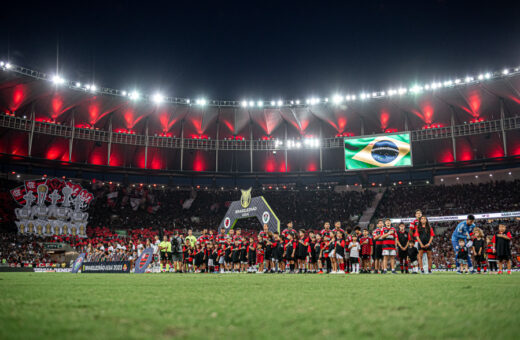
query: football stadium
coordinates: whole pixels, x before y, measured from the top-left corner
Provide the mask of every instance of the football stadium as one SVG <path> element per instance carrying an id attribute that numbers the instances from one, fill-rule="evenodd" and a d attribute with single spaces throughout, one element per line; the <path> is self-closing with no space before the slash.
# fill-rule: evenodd
<path id="1" fill-rule="evenodd" d="M 358 73 L 359 65 L 383 64 L 380 55 L 372 61 L 359 55 L 345 56 L 352 46 L 369 50 L 374 43 L 386 47 L 385 34 L 373 40 L 373 25 L 364 36 L 359 20 L 380 20 L 392 34 L 407 25 L 397 21 L 415 12 L 415 26 L 431 42 L 447 41 L 446 49 L 455 49 L 466 29 L 461 23 L 451 22 L 437 33 L 428 23 L 431 17 L 449 19 L 471 3 L 424 2 L 411 4 L 378 1 L 354 5 L 348 20 L 345 5 L 309 3 L 295 5 L 277 4 L 278 16 L 268 4 L 222 4 L 166 6 L 161 14 L 140 3 L 113 2 L 101 13 L 74 4 L 69 10 L 52 3 L 38 15 L 28 14 L 27 27 L 19 27 L 15 18 L 5 18 L 9 31 L 0 40 L 0 286 L 0 338 L 99 339 L 378 338 L 517 338 L 520 326 L 520 57 L 513 42 L 501 41 L 503 53 L 485 52 L 478 58 L 469 52 L 435 51 L 411 29 L 406 45 L 398 37 L 394 44 L 412 49 L 404 57 L 393 44 L 387 53 L 390 61 L 380 78 L 373 72 Z M 337 52 L 340 61 L 312 50 L 307 57 L 288 48 L 283 36 L 295 37 L 294 49 L 310 31 L 345 42 Z M 518 4 L 489 4 L 466 12 L 473 19 L 488 15 L 491 32 L 520 33 L 519 28 L 501 21 L 519 11 Z M 217 69 L 225 58 L 203 59 L 207 45 L 215 55 L 229 52 L 234 71 L 200 78 L 196 67 Z M 293 67 L 319 64 L 344 83 L 327 87 L 314 71 L 295 75 Z M 252 57 L 258 67 L 250 75 L 257 83 L 235 97 L 234 85 L 241 84 L 246 56 L 261 53 Z M 471 46 L 492 45 L 488 35 L 466 39 Z M 147 64 L 161 86 L 152 86 L 138 61 Z M 210 38 L 224 33 L 248 38 L 217 43 Z M 424 73 L 417 69 L 416 58 L 428 56 L 446 60 L 424 63 Z M 173 63 L 192 65 L 176 73 L 161 66 Z M 262 34 L 262 48 L 252 47 L 248 39 Z M 83 25 L 95 18 L 109 26 L 101 28 Z M 264 57 L 267 39 L 274 39 L 267 50 L 285 52 Z M 302 17 L 316 24 L 291 28 Z M 171 42 L 166 38 L 181 32 L 188 36 Z M 264 83 L 268 78 L 278 91 L 273 95 Z M 457 58 L 467 63 L 463 70 L 456 72 Z M 25 31 L 41 31 L 41 38 L 28 36 Z M 151 22 L 150 27 L 133 27 L 135 22 Z M 286 74 L 275 71 L 279 62 L 288 70 Z M 354 28 L 360 37 L 344 38 Z M 61 20 L 75 9 L 82 14 Z M 398 79 L 388 85 L 387 74 Z M 122 26 L 127 33 L 115 37 Z M 264 26 L 272 19 L 272 31 Z M 24 9 L 13 4 L 12 12 Z M 42 18 L 53 22 L 46 27 Z"/>

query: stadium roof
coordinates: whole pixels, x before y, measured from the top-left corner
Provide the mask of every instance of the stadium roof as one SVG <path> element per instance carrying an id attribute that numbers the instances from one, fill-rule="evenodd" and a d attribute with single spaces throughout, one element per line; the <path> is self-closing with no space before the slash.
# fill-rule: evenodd
<path id="1" fill-rule="evenodd" d="M 3 64 L 0 73 L 0 108 L 19 117 L 35 115 L 35 120 L 100 130 L 152 136 L 179 137 L 198 139 L 235 139 L 256 140 L 274 138 L 278 139 L 323 138 L 351 135 L 357 136 L 397 131 L 409 131 L 497 120 L 503 115 L 507 117 L 516 116 L 520 106 L 520 74 L 516 68 L 464 78 L 447 80 L 405 88 L 396 88 L 393 95 L 388 91 L 370 92 L 354 94 L 333 94 L 329 98 L 302 100 L 287 100 L 282 103 L 266 101 L 259 108 L 258 101 L 250 102 L 205 99 L 205 103 L 195 100 L 140 95 L 139 100 L 133 100 L 129 92 L 123 97 L 123 92 L 97 86 L 94 90 L 56 76 L 49 76 L 17 66 Z M 458 144 L 460 155 L 456 160 L 465 160 L 502 157 L 506 155 L 500 134 L 478 137 L 486 140 L 461 140 Z M 419 164 L 431 162 L 437 163 L 454 161 L 449 140 L 443 140 L 415 147 L 414 157 Z M 49 150 L 48 141 L 41 145 L 36 145 L 37 152 L 42 158 L 66 160 L 67 141 L 59 141 L 63 146 L 56 152 Z M 520 135 L 518 130 L 512 130 L 508 139 L 508 155 L 520 155 Z M 105 160 L 92 160 L 96 151 L 90 144 L 85 161 L 95 164 L 106 164 Z M 16 154 L 16 140 L 9 150 L 0 150 L 4 153 Z M 271 171 L 288 171 L 277 162 Z M 312 167 L 298 166 L 299 171 L 316 169 L 316 161 Z M 110 165 L 128 166 L 127 161 L 115 162 Z M 170 168 L 160 160 L 157 169 Z M 212 167 L 197 168 L 195 164 L 192 170 L 208 170 Z M 82 150 L 84 142 L 78 142 L 78 150 Z M 140 150 L 127 151 L 131 155 Z M 27 154 L 27 150 L 21 150 L 19 154 Z M 119 152 L 113 149 L 111 157 Z M 121 156 L 127 160 L 133 156 Z M 205 163 L 215 162 L 212 158 Z"/>

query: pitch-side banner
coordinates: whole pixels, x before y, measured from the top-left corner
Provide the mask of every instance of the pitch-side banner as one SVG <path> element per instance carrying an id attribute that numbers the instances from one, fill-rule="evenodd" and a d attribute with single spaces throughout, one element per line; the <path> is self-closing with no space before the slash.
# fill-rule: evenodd
<path id="1" fill-rule="evenodd" d="M 345 148 L 345 169 L 349 170 L 370 169 L 374 168 L 412 166 L 411 144 L 410 139 L 410 133 L 406 133 L 388 134 L 369 137 L 355 138 L 344 138 Z"/>
<path id="2" fill-rule="evenodd" d="M 78 273 L 78 272 L 82 266 L 85 258 L 86 257 L 86 253 L 80 253 L 79 255 L 74 262 L 71 271 L 71 273 Z"/>
<path id="3" fill-rule="evenodd" d="M 130 261 L 112 261 L 110 262 L 83 262 L 82 269 L 82 273 L 130 273 Z"/>
<path id="4" fill-rule="evenodd" d="M 496 219 L 505 218 L 520 217 L 520 211 L 514 211 L 510 212 L 487 213 L 483 214 L 473 214 L 475 217 L 475 219 Z M 439 216 L 428 216 L 428 220 L 431 222 L 435 222 L 454 221 L 466 220 L 466 219 L 469 214 L 464 215 Z M 413 222 L 416 218 L 391 218 L 392 223 L 398 223 L 400 222 L 409 223 Z"/>
<path id="5" fill-rule="evenodd" d="M 141 273 L 145 273 L 146 270 L 151 262 L 153 258 L 153 248 L 146 248 L 142 253 L 135 263 L 135 268 L 134 273 L 138 274 Z"/>

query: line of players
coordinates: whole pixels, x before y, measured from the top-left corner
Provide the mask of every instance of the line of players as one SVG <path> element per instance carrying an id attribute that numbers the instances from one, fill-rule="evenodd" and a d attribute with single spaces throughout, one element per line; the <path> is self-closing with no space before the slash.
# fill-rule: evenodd
<path id="1" fill-rule="evenodd" d="M 155 241 L 161 253 L 161 270 L 169 271 L 169 263 L 173 257 L 175 271 L 216 272 L 301 273 L 386 273 L 389 265 L 392 273 L 396 273 L 395 258 L 397 254 L 401 263 L 401 272 L 409 273 L 409 266 L 415 274 L 422 268 L 422 254 L 427 253 L 429 266 L 431 271 L 431 244 L 434 234 L 426 218 L 419 217 L 419 221 L 412 223 L 407 231 L 404 223 L 399 224 L 398 231 L 392 226 L 390 220 L 379 220 L 371 235 L 368 230 L 357 227 L 353 230 L 343 231 L 340 222 L 335 222 L 334 228 L 330 229 L 330 223 L 326 222 L 323 229 L 319 232 L 300 230 L 295 230 L 291 221 L 281 233 L 268 231 L 268 226 L 264 225 L 263 230 L 256 237 L 244 238 L 239 230 L 230 230 L 227 235 L 224 228 L 218 235 L 213 235 L 211 231 L 203 230 L 202 235 L 197 239 L 189 232 L 182 248 L 182 254 L 171 254 L 172 244 L 180 242 L 165 238 L 163 242 Z M 414 245 L 419 244 L 419 249 Z"/>
<path id="2" fill-rule="evenodd" d="M 284 273 L 384 273 L 389 269 L 396 274 L 396 255 L 399 261 L 402 273 L 413 273 L 424 272 L 423 257 L 427 259 L 427 273 L 431 273 L 432 263 L 432 244 L 435 234 L 427 219 L 419 209 L 415 211 L 415 220 L 407 227 L 401 222 L 396 230 L 389 219 L 377 221 L 377 225 L 370 235 L 368 230 L 357 227 L 353 230 L 343 231 L 340 222 L 335 222 L 333 230 L 327 221 L 320 232 L 295 230 L 291 221 L 281 233 L 269 232 L 267 224 L 256 237 L 247 238 L 241 235 L 241 230 L 230 230 L 227 235 L 224 228 L 220 233 L 214 236 L 211 230 L 203 230 L 202 234 L 197 240 L 190 231 L 183 241 L 177 233 L 169 240 L 165 238 L 159 245 L 162 263 L 161 270 L 169 270 L 169 263 L 173 260 L 175 271 L 186 271 Z M 481 229 L 475 227 L 473 215 L 469 215 L 466 221 L 459 223 L 452 235 L 452 240 L 458 272 L 474 272 L 471 259 L 473 254 L 479 272 L 496 271 L 498 259 L 499 274 L 507 264 L 509 274 L 511 269 L 511 234 L 506 232 L 506 225 L 500 224 L 498 234 L 485 238 Z"/>

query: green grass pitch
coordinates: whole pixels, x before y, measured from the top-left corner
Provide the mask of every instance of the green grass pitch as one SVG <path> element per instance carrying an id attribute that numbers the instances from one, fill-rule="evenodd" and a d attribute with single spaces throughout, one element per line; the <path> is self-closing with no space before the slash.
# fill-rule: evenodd
<path id="1" fill-rule="evenodd" d="M 520 335 L 520 272 L 509 275 L 459 275 L 451 273 L 435 273 L 431 275 L 324 275 L 186 274 L 142 274 L 0 273 L 0 339 L 168 339 L 172 338 L 225 339 L 263 338 L 268 339 L 337 338 L 454 339 L 518 339 Z"/>

